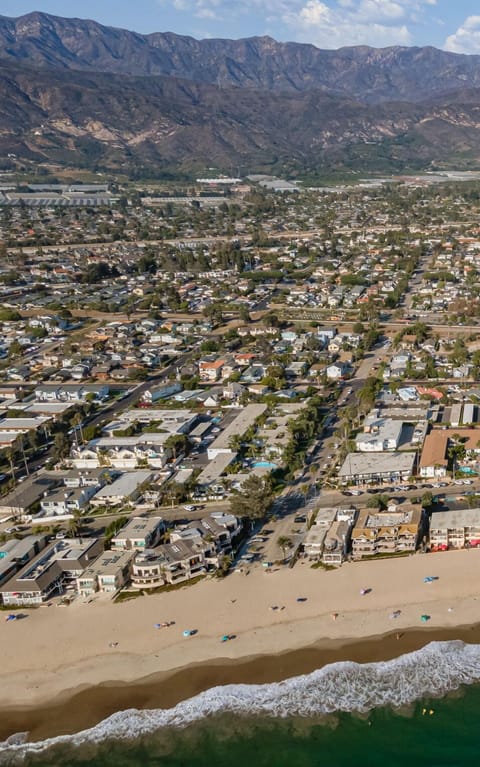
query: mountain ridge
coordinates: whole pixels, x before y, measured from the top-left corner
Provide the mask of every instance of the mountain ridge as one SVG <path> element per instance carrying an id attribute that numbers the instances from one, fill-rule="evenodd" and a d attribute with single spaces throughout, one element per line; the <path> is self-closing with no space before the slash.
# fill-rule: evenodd
<path id="1" fill-rule="evenodd" d="M 266 36 L 229 40 L 219 38 L 199 40 L 170 32 L 156 32 L 145 35 L 115 27 L 109 27 L 90 20 L 67 19 L 38 11 L 15 18 L 0 16 L 0 61 L 27 61 L 36 66 L 95 71 L 106 71 L 118 74 L 146 76 L 166 75 L 222 86 L 226 85 L 273 90 L 297 90 L 324 89 L 329 92 L 372 103 L 395 100 L 421 101 L 431 95 L 467 85 L 480 87 L 480 56 L 469 56 L 442 51 L 430 46 L 373 48 L 369 46 L 352 46 L 333 50 L 322 50 L 310 44 L 278 41 Z"/>

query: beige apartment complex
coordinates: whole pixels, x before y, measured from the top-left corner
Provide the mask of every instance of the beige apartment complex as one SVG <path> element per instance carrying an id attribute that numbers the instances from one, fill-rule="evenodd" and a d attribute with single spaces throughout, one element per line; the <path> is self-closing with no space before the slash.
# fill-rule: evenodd
<path id="1" fill-rule="evenodd" d="M 421 505 L 398 505 L 391 503 L 386 511 L 378 511 L 370 509 L 365 509 L 361 511 L 352 532 L 352 556 L 355 561 L 360 559 L 378 554 L 389 554 L 416 550 L 421 535 L 423 524 L 423 512 Z"/>

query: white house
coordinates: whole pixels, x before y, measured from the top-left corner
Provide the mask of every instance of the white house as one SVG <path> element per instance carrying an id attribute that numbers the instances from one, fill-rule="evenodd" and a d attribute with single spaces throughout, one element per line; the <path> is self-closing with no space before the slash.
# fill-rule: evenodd
<path id="1" fill-rule="evenodd" d="M 341 379 L 348 371 L 348 366 L 343 363 L 339 362 L 340 363 L 334 363 L 326 367 L 325 373 L 328 379 L 335 380 Z"/>
<path id="2" fill-rule="evenodd" d="M 370 429 L 369 433 L 362 433 L 357 435 L 355 439 L 356 449 L 361 452 L 380 452 L 397 449 L 400 443 L 403 427 L 403 422 L 390 419 L 379 419 Z"/>
<path id="3" fill-rule="evenodd" d="M 152 472 L 148 470 L 128 472 L 123 474 L 111 484 L 104 485 L 96 494 L 92 502 L 93 505 L 105 505 L 114 506 L 135 500 L 139 495 L 142 485 L 150 481 L 153 476 Z"/>

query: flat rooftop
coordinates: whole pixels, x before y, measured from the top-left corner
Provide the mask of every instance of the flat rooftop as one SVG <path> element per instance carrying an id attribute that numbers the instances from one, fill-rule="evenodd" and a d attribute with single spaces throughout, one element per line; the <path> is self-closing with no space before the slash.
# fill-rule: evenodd
<path id="1" fill-rule="evenodd" d="M 101 488 L 95 495 L 95 499 L 106 497 L 127 497 L 138 488 L 141 484 L 150 480 L 154 474 L 150 471 L 146 470 L 127 472 L 123 474 L 112 483 Z"/>
<path id="2" fill-rule="evenodd" d="M 359 476 L 376 476 L 386 474 L 399 474 L 412 473 L 415 460 L 415 453 L 403 452 L 382 453 L 376 452 L 374 453 L 349 453 L 346 458 L 339 472 L 339 476 L 344 478 Z"/>
<path id="3" fill-rule="evenodd" d="M 135 555 L 135 551 L 106 551 L 98 557 L 98 558 L 93 564 L 86 568 L 80 577 L 81 580 L 109 575 L 116 575 L 118 571 L 129 565 Z"/>
<path id="4" fill-rule="evenodd" d="M 253 425 L 256 419 L 266 411 L 268 405 L 262 404 L 250 404 L 243 408 L 234 419 L 212 443 L 209 447 L 209 450 L 224 449 L 228 449 L 231 437 L 236 435 L 243 436 L 249 427 Z"/>
<path id="5" fill-rule="evenodd" d="M 208 464 L 198 477 L 196 481 L 198 485 L 208 485 L 217 480 L 222 474 L 227 467 L 236 457 L 232 451 L 219 454 L 214 458 Z M 232 479 L 235 479 L 236 475 L 232 475 Z"/>
<path id="6" fill-rule="evenodd" d="M 158 526 L 163 523 L 163 519 L 159 515 L 154 517 L 134 517 L 114 536 L 113 541 L 127 539 L 143 538 L 150 533 L 155 531 Z"/>
<path id="7" fill-rule="evenodd" d="M 430 531 L 439 530 L 472 527 L 480 527 L 480 508 L 474 508 L 470 509 L 463 509 L 432 513 L 430 521 Z"/>

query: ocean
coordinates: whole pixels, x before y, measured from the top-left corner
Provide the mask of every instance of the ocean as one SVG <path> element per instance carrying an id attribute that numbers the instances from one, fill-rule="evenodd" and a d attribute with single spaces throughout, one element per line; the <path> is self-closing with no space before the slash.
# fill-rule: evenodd
<path id="1" fill-rule="evenodd" d="M 119 712 L 88 731 L 35 743 L 4 743 L 0 745 L 0 764 L 45 767 L 193 767 L 378 767 L 417 767 L 460 767 L 480 764 L 480 646 L 455 642 L 433 642 L 419 650 L 390 661 L 364 664 L 341 662 L 279 683 L 260 685 L 232 685 L 213 688 L 168 710 L 131 711 Z"/>

